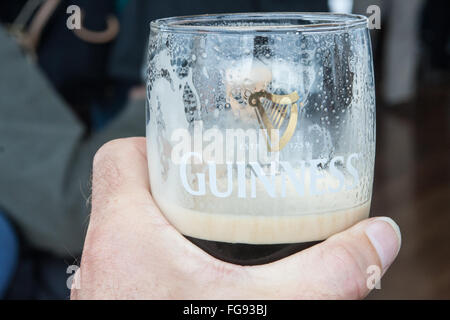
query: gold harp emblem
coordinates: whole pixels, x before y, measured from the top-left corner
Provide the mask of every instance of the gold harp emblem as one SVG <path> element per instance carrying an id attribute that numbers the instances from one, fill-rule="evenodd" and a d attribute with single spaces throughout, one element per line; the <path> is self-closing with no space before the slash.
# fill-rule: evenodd
<path id="1" fill-rule="evenodd" d="M 304 104 L 301 103 L 297 104 L 299 96 L 295 90 L 293 93 L 286 95 L 278 95 L 269 93 L 264 91 L 260 91 L 252 94 L 249 98 L 249 105 L 255 107 L 256 115 L 261 128 L 266 130 L 266 139 L 269 152 L 276 152 L 282 150 L 291 139 L 295 131 L 298 119 L 299 108 Z"/>

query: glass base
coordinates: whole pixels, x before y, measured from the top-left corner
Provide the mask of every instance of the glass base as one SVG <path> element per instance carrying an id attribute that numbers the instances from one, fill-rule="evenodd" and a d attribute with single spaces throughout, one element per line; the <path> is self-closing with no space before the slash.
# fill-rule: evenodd
<path id="1" fill-rule="evenodd" d="M 310 247 L 321 242 L 322 241 L 316 241 L 300 243 L 274 244 L 263 244 L 257 245 L 253 244 L 231 243 L 204 240 L 186 236 L 185 237 L 189 240 L 209 254 L 220 260 L 231 263 L 241 265 L 257 265 L 266 264 L 286 257 Z"/>

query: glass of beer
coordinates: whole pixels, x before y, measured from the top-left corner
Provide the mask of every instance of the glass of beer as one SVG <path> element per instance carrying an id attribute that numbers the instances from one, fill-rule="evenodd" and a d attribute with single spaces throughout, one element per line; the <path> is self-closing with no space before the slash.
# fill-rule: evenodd
<path id="1" fill-rule="evenodd" d="M 372 53 L 366 17 L 357 15 L 321 13 L 247 13 L 188 16 L 159 19 L 151 23 L 146 74 L 147 103 L 146 108 L 148 162 L 152 196 L 166 218 L 180 233 L 211 255 L 228 262 L 244 265 L 264 264 L 284 257 L 315 244 L 369 216 L 373 179 L 375 148 L 375 96 Z"/>

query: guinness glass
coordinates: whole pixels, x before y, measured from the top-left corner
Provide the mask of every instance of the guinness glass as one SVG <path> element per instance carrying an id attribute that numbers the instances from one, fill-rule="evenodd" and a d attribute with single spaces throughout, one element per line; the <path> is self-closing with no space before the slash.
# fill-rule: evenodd
<path id="1" fill-rule="evenodd" d="M 148 53 L 147 84 L 147 144 L 152 195 L 164 214 L 177 230 L 211 255 L 229 262 L 246 265 L 267 263 L 292 254 L 347 228 L 369 215 L 375 154 L 375 99 L 371 49 L 366 17 L 362 16 L 318 13 L 256 13 L 191 16 L 161 19 L 152 22 Z"/>

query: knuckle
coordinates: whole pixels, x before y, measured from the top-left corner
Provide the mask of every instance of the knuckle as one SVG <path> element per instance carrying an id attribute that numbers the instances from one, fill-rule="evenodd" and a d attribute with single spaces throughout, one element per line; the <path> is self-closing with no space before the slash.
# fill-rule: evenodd
<path id="1" fill-rule="evenodd" d="M 93 163 L 92 184 L 92 203 L 93 209 L 99 201 L 103 201 L 106 195 L 114 194 L 121 184 L 121 173 L 118 166 L 118 158 L 119 154 L 123 149 L 123 144 L 121 140 L 113 140 L 103 145 L 97 152 L 94 157 Z"/>
<path id="2" fill-rule="evenodd" d="M 112 155 L 116 154 L 119 149 L 123 147 L 123 139 L 115 139 L 117 140 L 112 140 L 102 145 L 97 151 L 94 157 L 94 159 L 93 164 L 95 168 L 97 165 L 101 165 L 104 159 L 110 159 Z"/>
<path id="3" fill-rule="evenodd" d="M 340 299 L 362 299 L 366 294 L 366 290 L 364 290 L 365 282 L 365 277 L 359 265 L 358 258 L 352 250 L 343 244 L 338 244 L 326 249 L 326 253 L 323 253 L 326 266 L 330 269 L 329 271 L 335 276 L 330 278 L 333 279 L 330 284 L 333 297 Z"/>
<path id="4" fill-rule="evenodd" d="M 123 155 L 126 155 L 136 153 L 141 153 L 145 152 L 145 138 L 139 138 L 124 138 L 112 140 L 106 143 L 99 148 L 94 156 L 93 161 L 93 166 L 94 168 L 103 166 L 105 161 L 107 162 L 111 160 L 117 160 L 123 159 Z"/>
<path id="5" fill-rule="evenodd" d="M 102 165 L 96 166 L 93 170 L 92 195 L 92 207 L 94 211 L 98 207 L 100 203 L 104 205 L 110 200 L 111 196 L 120 186 L 120 172 L 117 167 L 113 159 L 106 159 L 106 158 L 102 160 Z"/>
<path id="6" fill-rule="evenodd" d="M 104 207 L 113 200 L 119 197 L 119 193 L 123 192 L 122 187 L 126 179 L 126 165 L 129 161 L 127 157 L 136 153 L 137 152 L 142 153 L 142 141 L 138 138 L 125 138 L 110 141 L 104 144 L 96 153 L 93 160 L 92 177 L 92 209 L 100 208 L 100 203 L 102 207 Z"/>

